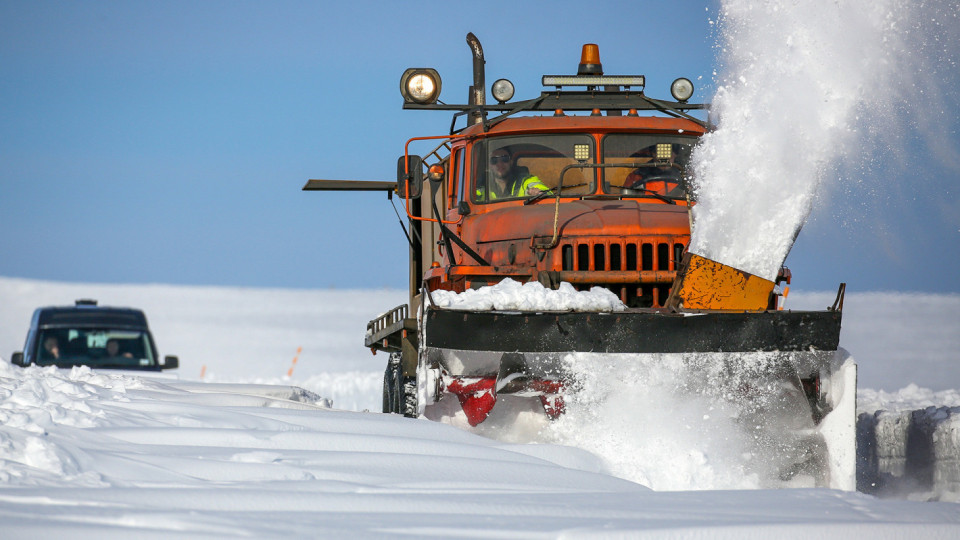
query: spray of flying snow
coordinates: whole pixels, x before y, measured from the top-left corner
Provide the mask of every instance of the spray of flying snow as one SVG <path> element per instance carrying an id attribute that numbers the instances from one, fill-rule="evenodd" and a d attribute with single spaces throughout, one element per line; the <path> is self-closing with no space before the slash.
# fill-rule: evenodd
<path id="1" fill-rule="evenodd" d="M 542 432 L 558 443 L 582 448 L 602 458 L 611 473 L 658 490 L 741 489 L 812 486 L 825 480 L 820 475 L 826 470 L 827 448 L 821 435 L 814 428 L 805 396 L 782 375 L 789 365 L 787 356 L 774 353 L 663 355 L 607 355 L 576 353 L 565 358 L 565 367 L 572 385 L 565 394 L 566 413 Z"/>
<path id="2" fill-rule="evenodd" d="M 519 395 L 500 395 L 489 417 L 475 428 L 469 425 L 457 399 L 443 399 L 427 407 L 425 417 L 505 442 L 558 444 L 587 451 L 598 460 L 597 469 L 657 490 L 747 489 L 815 486 L 827 482 L 829 447 L 824 434 L 814 427 L 807 398 L 782 373 L 789 368 L 789 355 L 769 353 L 679 355 L 572 353 L 563 358 L 567 387 L 563 394 L 566 414 L 549 421 L 538 398 Z"/>
<path id="3" fill-rule="evenodd" d="M 695 223 L 690 251 L 768 279 L 773 279 L 827 181 L 846 155 L 864 156 L 863 145 L 892 142 L 879 133 L 903 133 L 907 124 L 919 127 L 926 113 L 936 115 L 937 87 L 945 69 L 956 70 L 956 44 L 948 43 L 960 25 L 956 2 L 918 4 L 893 0 L 835 0 L 787 1 L 723 0 L 720 15 L 720 60 L 724 67 L 713 103 L 719 129 L 705 137 L 693 157 L 698 204 L 694 210 Z"/>

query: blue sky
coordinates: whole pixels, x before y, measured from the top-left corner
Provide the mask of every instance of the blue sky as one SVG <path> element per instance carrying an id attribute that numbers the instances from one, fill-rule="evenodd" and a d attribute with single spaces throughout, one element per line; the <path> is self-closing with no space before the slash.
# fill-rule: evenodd
<path id="1" fill-rule="evenodd" d="M 518 100 L 539 94 L 539 75 L 575 71 L 582 43 L 597 43 L 607 73 L 647 75 L 647 94 L 666 97 L 670 81 L 681 75 L 694 79 L 700 99 L 710 99 L 718 63 L 714 25 L 718 7 L 711 2 L 601 2 L 589 7 L 579 1 L 472 4 L 444 2 L 0 2 L 0 275 L 63 281 L 313 288 L 406 287 L 406 243 L 384 194 L 300 192 L 307 178 L 393 180 L 396 160 L 409 137 L 445 134 L 451 121 L 449 113 L 402 111 L 397 81 L 406 67 L 434 67 L 443 75 L 443 101 L 464 102 L 472 73 L 465 34 L 472 30 L 484 44 L 488 82 L 504 76 L 516 83 Z M 831 289 L 844 280 L 855 290 L 960 291 L 960 223 L 957 106 L 955 95 L 943 115 L 954 119 L 938 137 L 939 153 L 920 142 L 898 167 L 912 173 L 889 178 L 902 188 L 858 193 L 854 187 L 822 202 L 787 260 L 799 289 Z"/>

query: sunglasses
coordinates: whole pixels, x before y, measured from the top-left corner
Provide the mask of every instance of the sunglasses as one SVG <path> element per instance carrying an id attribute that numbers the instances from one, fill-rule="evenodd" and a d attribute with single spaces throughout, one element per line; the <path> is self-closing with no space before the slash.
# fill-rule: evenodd
<path id="1" fill-rule="evenodd" d="M 509 163 L 511 159 L 509 155 L 503 155 L 499 156 L 494 156 L 490 157 L 490 164 L 495 166 L 498 162 L 501 163 Z"/>

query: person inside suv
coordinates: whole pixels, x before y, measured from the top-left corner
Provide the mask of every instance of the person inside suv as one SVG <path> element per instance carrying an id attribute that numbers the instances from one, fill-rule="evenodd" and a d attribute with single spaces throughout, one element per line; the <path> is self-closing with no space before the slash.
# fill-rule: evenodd
<path id="1" fill-rule="evenodd" d="M 105 349 L 108 358 L 133 358 L 132 354 L 128 352 L 121 354 L 119 341 L 115 339 L 111 339 L 107 341 Z"/>
<path id="2" fill-rule="evenodd" d="M 54 335 L 47 335 L 43 342 L 42 358 L 48 360 L 56 360 L 61 358 L 58 338 Z"/>

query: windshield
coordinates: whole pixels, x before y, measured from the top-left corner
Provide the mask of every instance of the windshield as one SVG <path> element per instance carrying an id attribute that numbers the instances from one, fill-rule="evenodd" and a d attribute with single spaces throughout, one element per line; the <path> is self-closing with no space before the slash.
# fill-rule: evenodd
<path id="1" fill-rule="evenodd" d="M 594 163 L 594 143 L 591 136 L 584 134 L 540 135 L 495 138 L 481 142 L 474 147 L 473 158 L 473 178 L 475 179 L 471 196 L 475 202 L 487 202 L 530 197 L 545 192 L 553 194 L 560 184 L 560 177 L 563 172 L 562 195 L 589 195 L 594 189 L 594 169 L 571 168 L 564 171 L 565 167 L 581 163 L 575 158 L 579 157 L 586 163 Z"/>
<path id="2" fill-rule="evenodd" d="M 37 344 L 36 364 L 41 365 L 55 365 L 65 367 L 84 365 L 96 368 L 155 369 L 157 365 L 155 353 L 149 334 L 143 331 L 131 330 L 76 328 L 56 328 L 41 330 Z"/>
<path id="3" fill-rule="evenodd" d="M 697 140 L 691 137 L 625 134 L 610 134 L 602 139 L 603 164 L 615 164 L 602 169 L 604 192 L 624 196 L 663 196 L 671 198 L 686 198 L 689 184 L 689 175 L 687 169 L 691 152 Z"/>

